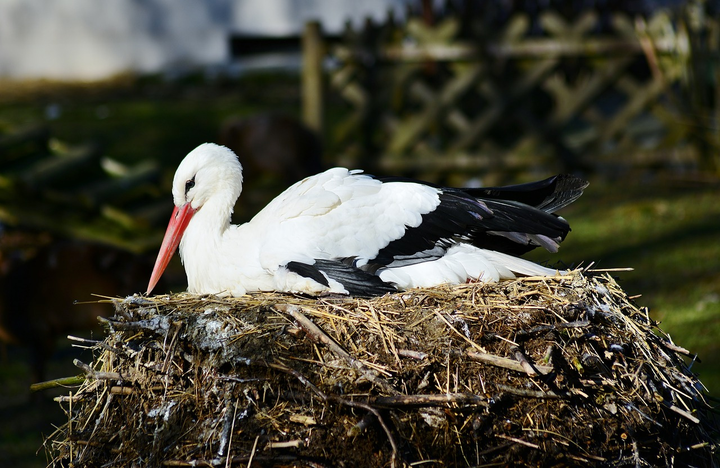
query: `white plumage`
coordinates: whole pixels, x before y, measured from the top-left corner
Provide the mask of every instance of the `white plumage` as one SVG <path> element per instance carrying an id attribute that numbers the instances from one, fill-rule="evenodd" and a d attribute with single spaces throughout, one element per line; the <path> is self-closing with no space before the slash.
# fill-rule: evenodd
<path id="1" fill-rule="evenodd" d="M 563 219 L 546 212 L 566 205 L 578 197 L 587 183 L 573 177 L 555 178 L 529 185 L 495 189 L 450 189 L 404 180 L 383 181 L 358 171 L 334 168 L 296 183 L 271 202 L 249 222 L 241 225 L 230 225 L 232 209 L 242 190 L 242 169 L 235 155 L 227 148 L 213 144 L 203 144 L 188 154 L 178 167 L 173 182 L 174 210 L 148 289 L 152 290 L 178 245 L 188 280 L 188 292 L 239 296 L 251 291 L 284 291 L 317 294 L 328 292 L 363 295 L 380 294 L 391 290 L 463 282 L 469 279 L 491 281 L 523 275 L 553 275 L 556 271 L 513 256 L 515 250 L 526 251 L 539 244 L 553 251 L 570 229 Z M 515 199 L 531 195 L 538 199 L 536 208 Z M 500 190 L 501 196 L 494 195 L 490 190 Z M 491 249 L 482 247 L 487 240 Z"/>

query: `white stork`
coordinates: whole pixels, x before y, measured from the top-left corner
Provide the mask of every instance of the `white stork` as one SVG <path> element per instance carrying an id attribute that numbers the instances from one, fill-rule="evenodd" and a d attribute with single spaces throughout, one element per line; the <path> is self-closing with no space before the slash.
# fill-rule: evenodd
<path id="1" fill-rule="evenodd" d="M 460 283 L 468 280 L 495 281 L 514 278 L 518 275 L 555 275 L 557 271 L 517 257 L 539 245 L 554 253 L 571 228 L 566 221 L 552 213 L 577 199 L 588 183 L 573 176 L 561 175 L 530 184 L 493 188 L 466 189 L 448 188 L 402 178 L 377 178 L 357 170 L 334 168 L 299 181 L 273 200 L 250 221 L 241 225 L 231 225 L 230 220 L 234 205 L 242 190 L 242 168 L 235 154 L 226 147 L 205 143 L 186 155 L 175 173 L 172 191 L 175 206 L 147 290 L 151 292 L 178 246 L 188 279 L 188 292 L 238 296 L 254 291 L 280 291 L 312 294 L 331 293 L 371 296 L 414 287 L 427 287 L 447 283 Z"/>

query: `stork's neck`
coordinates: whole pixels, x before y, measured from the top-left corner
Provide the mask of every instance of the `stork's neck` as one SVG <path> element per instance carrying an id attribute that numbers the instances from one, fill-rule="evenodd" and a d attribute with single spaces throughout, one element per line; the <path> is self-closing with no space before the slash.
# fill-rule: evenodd
<path id="1" fill-rule="evenodd" d="M 230 226 L 230 218 L 232 211 L 232 205 L 227 200 L 213 199 L 207 202 L 198 210 L 190 221 L 180 243 L 179 252 L 186 271 L 188 282 L 188 290 L 192 292 L 212 290 L 211 285 L 206 284 L 215 276 L 212 269 L 221 263 L 223 239 Z"/>

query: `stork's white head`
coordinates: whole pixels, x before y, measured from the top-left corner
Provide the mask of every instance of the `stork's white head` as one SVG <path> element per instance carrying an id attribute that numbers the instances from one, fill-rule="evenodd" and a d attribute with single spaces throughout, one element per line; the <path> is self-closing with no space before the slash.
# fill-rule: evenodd
<path id="1" fill-rule="evenodd" d="M 152 273 L 147 292 L 150 293 L 164 271 L 182 239 L 183 235 L 195 213 L 203 209 L 205 221 L 216 221 L 220 225 L 229 223 L 234 205 L 242 190 L 242 168 L 235 154 L 229 148 L 206 142 L 190 152 L 182 161 L 175 173 L 172 190 L 175 207 L 169 223 Z"/>
<path id="2" fill-rule="evenodd" d="M 174 203 L 178 208 L 189 203 L 196 212 L 209 200 L 221 197 L 223 202 L 229 203 L 231 208 L 239 196 L 242 189 L 242 168 L 237 157 L 229 148 L 211 143 L 204 143 L 197 147 L 186 156 L 177 168 L 173 181 L 172 191 Z"/>

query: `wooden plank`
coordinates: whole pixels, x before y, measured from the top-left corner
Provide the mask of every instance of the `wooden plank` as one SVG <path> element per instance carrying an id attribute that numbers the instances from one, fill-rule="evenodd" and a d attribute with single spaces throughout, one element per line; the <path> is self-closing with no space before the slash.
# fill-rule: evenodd
<path id="1" fill-rule="evenodd" d="M 325 52 L 319 22 L 313 21 L 306 23 L 302 38 L 302 115 L 303 121 L 308 127 L 321 134 L 323 130 L 323 113 L 324 109 L 323 96 L 323 74 L 322 65 Z"/>
<path id="2" fill-rule="evenodd" d="M 451 44 L 415 44 L 387 46 L 380 50 L 378 58 L 386 62 L 462 61 L 473 61 L 484 55 L 497 59 L 524 58 L 535 58 L 542 59 L 550 57 L 579 56 L 600 56 L 618 54 L 639 54 L 644 52 L 639 41 L 619 38 L 604 38 L 600 39 L 590 38 L 575 42 L 569 42 L 546 38 L 529 39 L 516 43 L 504 43 L 496 42 L 490 43 L 482 49 L 470 42 L 459 42 Z M 675 45 L 669 41 L 665 40 L 655 44 L 659 53 L 672 53 Z"/>

